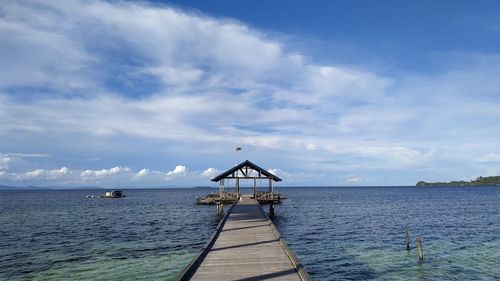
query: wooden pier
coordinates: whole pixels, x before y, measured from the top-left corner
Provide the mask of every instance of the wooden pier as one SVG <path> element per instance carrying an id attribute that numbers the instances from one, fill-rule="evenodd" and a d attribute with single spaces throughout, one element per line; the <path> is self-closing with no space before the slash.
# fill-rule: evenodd
<path id="1" fill-rule="evenodd" d="M 197 198 L 197 204 L 217 204 L 217 210 L 219 214 L 223 214 L 225 205 L 231 206 L 220 222 L 211 238 L 200 252 L 180 274 L 176 280 L 238 280 L 242 281 L 259 280 L 310 280 L 309 276 L 298 259 L 281 237 L 273 223 L 267 216 L 260 204 L 269 205 L 270 216 L 274 217 L 274 204 L 280 204 L 284 198 L 281 194 L 274 190 L 273 182 L 278 182 L 282 180 L 275 175 L 247 160 L 211 179 L 215 182 L 219 182 L 220 187 L 218 195 L 212 193 L 203 198 Z M 253 184 L 253 193 L 241 195 L 240 190 L 240 181 L 251 180 Z M 268 189 L 263 191 L 257 188 L 257 180 L 269 182 Z M 226 190 L 232 180 L 235 184 L 233 193 Z"/>
<path id="2" fill-rule="evenodd" d="M 249 194 L 241 197 L 237 202 L 233 204 L 219 224 L 216 231 L 199 254 L 178 276 L 177 280 L 310 280 L 309 276 L 298 259 L 289 248 L 270 219 L 266 215 L 256 199 Z"/>

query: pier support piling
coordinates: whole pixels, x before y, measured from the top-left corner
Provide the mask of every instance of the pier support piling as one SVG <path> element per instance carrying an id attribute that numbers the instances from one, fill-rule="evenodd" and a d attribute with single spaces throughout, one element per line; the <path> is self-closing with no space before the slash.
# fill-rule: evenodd
<path id="1" fill-rule="evenodd" d="M 254 199 L 256 199 L 256 178 L 253 178 L 253 191 Z"/>
<path id="2" fill-rule="evenodd" d="M 236 184 L 237 194 L 240 195 L 240 185 L 239 178 L 236 179 Z"/>
<path id="3" fill-rule="evenodd" d="M 275 214 L 274 205 L 272 204 L 270 204 L 270 209 L 269 207 L 270 213 L 270 217 L 272 217 L 273 218 Z"/>
<path id="4" fill-rule="evenodd" d="M 217 206 L 217 213 L 218 215 L 222 215 L 224 212 L 224 205 L 222 203 L 218 203 Z"/>

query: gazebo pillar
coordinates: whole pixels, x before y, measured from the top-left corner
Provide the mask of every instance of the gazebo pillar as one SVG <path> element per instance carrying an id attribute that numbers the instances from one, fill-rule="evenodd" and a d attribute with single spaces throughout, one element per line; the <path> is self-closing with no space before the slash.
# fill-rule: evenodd
<path id="1" fill-rule="evenodd" d="M 272 200 L 274 198 L 273 191 L 273 181 L 272 177 L 269 177 L 269 191 L 270 195 L 269 195 Z M 270 217 L 273 218 L 274 218 L 275 211 L 274 209 L 274 205 L 272 203 L 269 205 Z"/>
<path id="2" fill-rule="evenodd" d="M 221 198 L 222 196 L 222 195 L 224 192 L 224 183 L 225 185 L 224 180 L 223 178 L 219 183 L 220 183 L 219 194 Z"/>
<path id="3" fill-rule="evenodd" d="M 256 179 L 254 176 L 253 180 L 254 184 L 253 182 L 253 191 L 254 197 L 256 200 Z"/>
<path id="4" fill-rule="evenodd" d="M 239 196 L 240 192 L 239 179 L 239 178 L 236 179 L 236 185 L 237 193 Z"/>

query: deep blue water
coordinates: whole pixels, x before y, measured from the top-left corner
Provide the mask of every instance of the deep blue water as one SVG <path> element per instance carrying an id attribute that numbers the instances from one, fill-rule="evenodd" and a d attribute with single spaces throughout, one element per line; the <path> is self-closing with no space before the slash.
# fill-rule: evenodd
<path id="1" fill-rule="evenodd" d="M 317 280 L 500 280 L 500 187 L 378 187 L 312 188 L 280 188 L 288 200 L 276 208 L 275 222 L 281 233 L 301 260 L 312 277 Z M 159 190 L 125 190 L 126 199 L 86 199 L 87 194 L 101 194 L 102 190 L 24 191 L 0 191 L 0 280 L 171 280 L 193 257 L 212 233 L 218 221 L 214 206 L 195 206 L 195 196 L 207 194 L 207 189 L 163 189 Z M 422 236 L 425 260 L 422 264 L 418 261 L 415 239 L 417 234 Z M 409 226 L 412 250 L 406 252 L 403 231 L 405 223 Z"/>
<path id="2" fill-rule="evenodd" d="M 318 280 L 500 280 L 500 187 L 347 187 L 345 188 L 329 188 L 291 189 L 284 190 L 290 201 L 277 209 L 276 223 L 280 231 L 300 258 L 311 276 Z M 417 235 L 421 235 L 423 241 L 424 263 L 419 263 L 415 239 Z M 406 223 L 409 228 L 412 250 L 407 253 L 403 228 Z"/>

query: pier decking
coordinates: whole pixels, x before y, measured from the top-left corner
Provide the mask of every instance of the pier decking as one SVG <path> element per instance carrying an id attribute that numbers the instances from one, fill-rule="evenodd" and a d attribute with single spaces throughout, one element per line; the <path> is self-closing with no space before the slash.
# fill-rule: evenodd
<path id="1" fill-rule="evenodd" d="M 252 195 L 244 195 L 228 212 L 214 235 L 202 252 L 179 276 L 178 280 L 301 280 L 310 280 L 302 265 L 280 236 L 273 223 L 268 219 L 256 200 L 249 197 Z"/>

